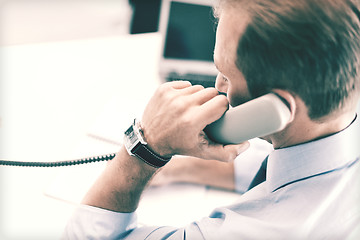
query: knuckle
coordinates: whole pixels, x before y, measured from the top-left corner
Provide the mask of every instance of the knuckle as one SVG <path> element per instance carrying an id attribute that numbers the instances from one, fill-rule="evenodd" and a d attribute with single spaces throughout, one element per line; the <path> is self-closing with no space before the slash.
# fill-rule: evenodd
<path id="1" fill-rule="evenodd" d="M 189 114 L 185 114 L 182 118 L 182 122 L 184 126 L 189 126 L 191 125 L 193 120 L 193 116 Z"/>
<path id="2" fill-rule="evenodd" d="M 196 90 L 201 91 L 205 89 L 204 86 L 200 85 L 193 85 L 192 87 Z"/>
<path id="3" fill-rule="evenodd" d="M 176 99 L 173 99 L 172 103 L 172 107 L 179 110 L 183 111 L 187 106 L 188 105 L 186 99 L 178 98 L 174 98 Z"/>
<path id="4" fill-rule="evenodd" d="M 171 86 L 169 83 L 165 83 L 161 85 L 160 85 L 158 89 L 159 92 L 165 92 L 170 91 L 168 90 L 172 87 Z"/>
<path id="5" fill-rule="evenodd" d="M 216 88 L 212 87 L 208 88 L 206 88 L 209 92 L 209 93 L 215 96 L 218 95 L 218 90 L 217 92 Z"/>
<path id="6" fill-rule="evenodd" d="M 166 87 L 164 83 L 163 85 L 162 85 L 159 87 L 158 88 L 156 91 L 156 94 L 161 97 L 164 96 L 165 92 L 166 94 L 167 85 Z"/>
<path id="7" fill-rule="evenodd" d="M 206 88 L 202 90 L 202 94 L 204 98 L 209 100 L 215 97 L 217 97 L 218 93 L 217 91 L 211 88 Z"/>
<path id="8" fill-rule="evenodd" d="M 174 97 L 173 90 L 170 85 L 169 85 L 165 83 L 158 88 L 156 93 L 163 102 L 171 101 Z"/>

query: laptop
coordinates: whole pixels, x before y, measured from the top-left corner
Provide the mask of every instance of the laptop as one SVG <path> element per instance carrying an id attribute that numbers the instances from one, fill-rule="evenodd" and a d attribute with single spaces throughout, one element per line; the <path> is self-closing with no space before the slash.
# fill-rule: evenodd
<path id="1" fill-rule="evenodd" d="M 215 0 L 163 0 L 160 11 L 159 28 L 162 38 L 161 54 L 159 64 L 159 70 L 161 79 L 165 81 L 184 80 L 190 81 L 193 85 L 198 84 L 208 87 L 214 87 L 217 73 L 213 60 L 213 52 L 215 44 L 216 26 L 216 21 L 214 17 L 212 8 Z"/>

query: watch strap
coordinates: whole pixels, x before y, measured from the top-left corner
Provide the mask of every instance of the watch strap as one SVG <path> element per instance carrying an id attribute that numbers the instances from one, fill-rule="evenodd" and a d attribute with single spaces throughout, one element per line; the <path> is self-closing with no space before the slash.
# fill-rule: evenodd
<path id="1" fill-rule="evenodd" d="M 139 158 L 146 163 L 156 168 L 159 168 L 163 166 L 168 162 L 169 162 L 171 158 L 165 158 L 161 157 L 156 154 L 150 149 L 145 145 L 141 144 L 137 144 L 139 145 L 132 151 L 135 156 Z"/>

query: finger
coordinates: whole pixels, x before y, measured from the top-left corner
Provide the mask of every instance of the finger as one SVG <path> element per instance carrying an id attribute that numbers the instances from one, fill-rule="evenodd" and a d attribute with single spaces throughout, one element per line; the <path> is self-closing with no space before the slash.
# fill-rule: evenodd
<path id="1" fill-rule="evenodd" d="M 205 128 L 205 126 L 219 119 L 224 113 L 228 108 L 229 104 L 227 98 L 222 95 L 218 95 L 201 105 L 198 109 L 198 114 L 195 116 L 199 118 L 195 120 L 199 121 L 197 122 L 204 124 L 201 127 Z"/>
<path id="2" fill-rule="evenodd" d="M 172 81 L 170 82 L 164 83 L 171 87 L 175 89 L 182 89 L 187 88 L 191 86 L 192 86 L 190 82 L 188 81 Z"/>
<path id="3" fill-rule="evenodd" d="M 246 151 L 249 147 L 250 145 L 248 141 L 243 142 L 243 143 L 235 145 L 225 145 L 215 144 L 209 147 L 208 153 L 210 158 L 224 162 L 230 162 L 235 160 L 237 156 L 241 154 Z"/>
<path id="4" fill-rule="evenodd" d="M 206 88 L 202 90 L 195 93 L 191 96 L 193 101 L 201 105 L 205 103 L 213 98 L 218 95 L 218 91 L 214 88 Z"/>
<path id="5" fill-rule="evenodd" d="M 204 90 L 204 87 L 200 85 L 194 85 L 189 87 L 181 89 L 180 88 L 181 94 L 186 95 L 190 95 L 200 91 Z"/>
<path id="6" fill-rule="evenodd" d="M 244 142 L 239 144 L 233 145 L 224 145 L 224 151 L 228 153 L 227 157 L 227 161 L 231 161 L 235 160 L 236 157 L 246 151 L 250 146 L 249 140 Z"/>

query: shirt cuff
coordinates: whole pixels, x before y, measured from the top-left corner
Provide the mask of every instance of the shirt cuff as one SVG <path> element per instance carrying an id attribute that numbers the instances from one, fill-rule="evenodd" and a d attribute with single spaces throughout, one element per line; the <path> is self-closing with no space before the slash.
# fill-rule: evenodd
<path id="1" fill-rule="evenodd" d="M 65 229 L 62 239 L 117 239 L 124 234 L 132 229 L 136 228 L 137 223 L 136 214 L 134 213 L 120 213 L 86 205 L 80 205 L 75 211 L 69 221 Z"/>
<path id="2" fill-rule="evenodd" d="M 235 190 L 240 193 L 246 192 L 250 184 L 260 167 L 263 161 L 273 150 L 273 146 L 266 141 L 256 138 L 249 141 L 251 146 L 245 152 L 241 154 L 235 159 L 234 164 L 234 170 Z"/>

